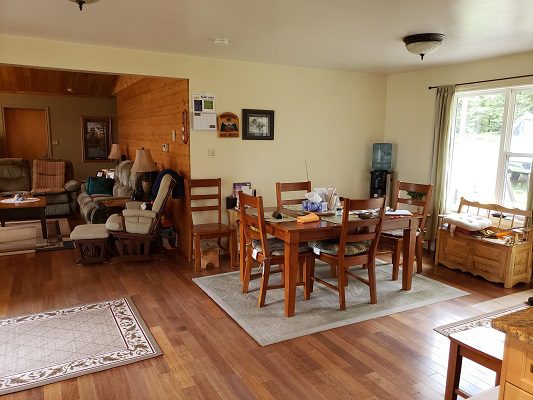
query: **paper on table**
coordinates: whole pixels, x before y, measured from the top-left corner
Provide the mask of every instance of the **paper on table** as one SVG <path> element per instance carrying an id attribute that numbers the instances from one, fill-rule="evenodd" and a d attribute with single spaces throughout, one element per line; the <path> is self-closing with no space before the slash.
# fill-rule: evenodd
<path id="1" fill-rule="evenodd" d="M 387 210 L 385 213 L 385 215 L 404 216 L 412 216 L 413 214 L 408 210 Z"/>

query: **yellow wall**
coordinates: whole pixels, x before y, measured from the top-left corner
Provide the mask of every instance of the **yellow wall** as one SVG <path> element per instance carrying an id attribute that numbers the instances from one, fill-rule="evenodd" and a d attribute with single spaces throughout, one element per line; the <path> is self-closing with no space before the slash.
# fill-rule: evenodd
<path id="1" fill-rule="evenodd" d="M 428 90 L 428 86 L 443 85 L 524 75 L 533 73 L 533 52 L 509 56 L 501 57 L 480 61 L 453 65 L 399 74 L 389 75 L 387 79 L 387 89 L 385 135 L 385 141 L 393 143 L 395 168 L 398 173 L 398 179 L 408 181 L 429 182 L 433 140 L 435 90 Z M 533 78 L 529 78 L 529 83 L 533 85 Z"/>
<path id="2" fill-rule="evenodd" d="M 279 181 L 306 180 L 305 159 L 309 167 L 309 177 L 316 186 L 336 186 L 341 194 L 347 196 L 367 196 L 372 142 L 382 142 L 385 116 L 386 78 L 381 75 L 271 65 L 101 47 L 0 35 L 0 63 L 103 72 L 189 78 L 189 92 L 208 92 L 216 95 L 218 113 L 228 111 L 240 116 L 243 108 L 275 110 L 275 141 L 244 141 L 240 139 L 218 139 L 215 132 L 191 131 L 191 173 L 193 178 L 222 177 L 224 184 L 224 194 L 230 194 L 232 181 L 251 181 L 261 195 L 265 196 L 265 206 L 275 203 L 274 182 Z M 215 148 L 216 158 L 207 158 L 207 148 Z"/>

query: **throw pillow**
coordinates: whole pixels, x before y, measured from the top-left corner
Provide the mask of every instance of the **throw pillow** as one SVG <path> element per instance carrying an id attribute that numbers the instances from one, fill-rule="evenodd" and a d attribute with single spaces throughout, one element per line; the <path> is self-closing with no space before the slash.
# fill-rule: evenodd
<path id="1" fill-rule="evenodd" d="M 115 181 L 114 179 L 101 177 L 90 177 L 87 179 L 86 190 L 87 194 L 91 195 L 96 194 L 113 195 L 113 188 Z"/>

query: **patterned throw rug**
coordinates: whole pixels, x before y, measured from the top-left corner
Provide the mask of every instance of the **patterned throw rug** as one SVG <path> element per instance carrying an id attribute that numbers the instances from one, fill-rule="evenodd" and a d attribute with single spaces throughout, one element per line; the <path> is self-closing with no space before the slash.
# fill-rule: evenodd
<path id="1" fill-rule="evenodd" d="M 0 256 L 48 251 L 68 249 L 74 248 L 74 242 L 70 240 L 70 229 L 68 221 L 65 217 L 58 219 L 47 219 L 47 225 L 48 239 L 43 238 L 41 225 L 40 221 L 19 221 L 7 222 L 5 227 L 0 227 Z"/>
<path id="2" fill-rule="evenodd" d="M 401 278 L 397 281 L 392 281 L 392 265 L 377 265 L 376 271 L 377 281 L 378 304 L 369 304 L 369 288 L 361 282 L 351 279 L 346 289 L 346 300 L 347 308 L 344 312 L 339 310 L 338 293 L 316 283 L 310 300 L 304 302 L 302 286 L 297 288 L 296 305 L 296 315 L 290 319 L 284 316 L 284 289 L 268 290 L 266 297 L 266 306 L 261 308 L 257 308 L 257 300 L 259 283 L 258 279 L 251 281 L 249 293 L 243 295 L 238 272 L 233 272 L 197 278 L 192 280 L 225 311 L 250 335 L 261 345 L 267 345 L 297 337 L 384 316 L 467 295 L 468 293 L 450 286 L 417 274 L 413 275 L 412 291 L 401 291 Z M 327 279 L 330 267 L 317 262 L 316 273 Z M 279 280 L 280 274 L 271 275 L 272 284 Z M 366 270 L 358 270 L 362 276 L 367 276 Z"/>
<path id="3" fill-rule="evenodd" d="M 151 358 L 162 354 L 131 300 L 126 298 L 109 301 L 0 320 L 0 395 L 44 385 L 90 373 Z"/>
<path id="4" fill-rule="evenodd" d="M 448 336 L 452 334 L 478 327 L 486 327 L 491 328 L 491 321 L 495 318 L 518 311 L 528 308 L 530 306 L 525 303 L 522 303 L 495 311 L 483 314 L 470 318 L 444 325 L 434 328 L 435 331 L 445 336 Z"/>

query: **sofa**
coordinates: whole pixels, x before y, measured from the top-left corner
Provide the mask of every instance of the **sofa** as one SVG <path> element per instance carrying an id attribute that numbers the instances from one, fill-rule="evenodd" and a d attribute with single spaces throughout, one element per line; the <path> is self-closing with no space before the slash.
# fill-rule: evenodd
<path id="1" fill-rule="evenodd" d="M 39 171 L 34 170 L 35 161 L 33 162 L 19 158 L 0 158 L 0 196 L 5 197 L 13 196 L 17 193 L 30 193 L 35 196 L 41 195 L 46 197 L 47 206 L 45 211 L 47 216 L 69 215 L 77 211 L 77 204 L 76 200 L 80 186 L 79 182 L 73 179 L 74 174 L 72 163 L 67 160 L 50 159 L 36 160 L 41 165 L 44 163 L 48 163 L 61 166 L 60 172 L 63 175 L 54 181 L 58 182 L 58 187 L 50 188 L 46 187 L 34 188 L 35 175 L 39 175 Z M 47 177 L 42 181 L 46 181 L 54 176 Z"/>
<path id="2" fill-rule="evenodd" d="M 133 161 L 127 160 L 118 164 L 115 170 L 112 194 L 94 193 L 90 195 L 87 191 L 87 183 L 82 183 L 80 193 L 77 199 L 81 214 L 87 223 L 96 224 L 105 223 L 107 219 L 108 213 L 104 202 L 108 200 L 117 199 L 127 199 L 131 198 L 133 193 L 138 190 L 141 186 L 142 173 L 132 173 Z"/>

